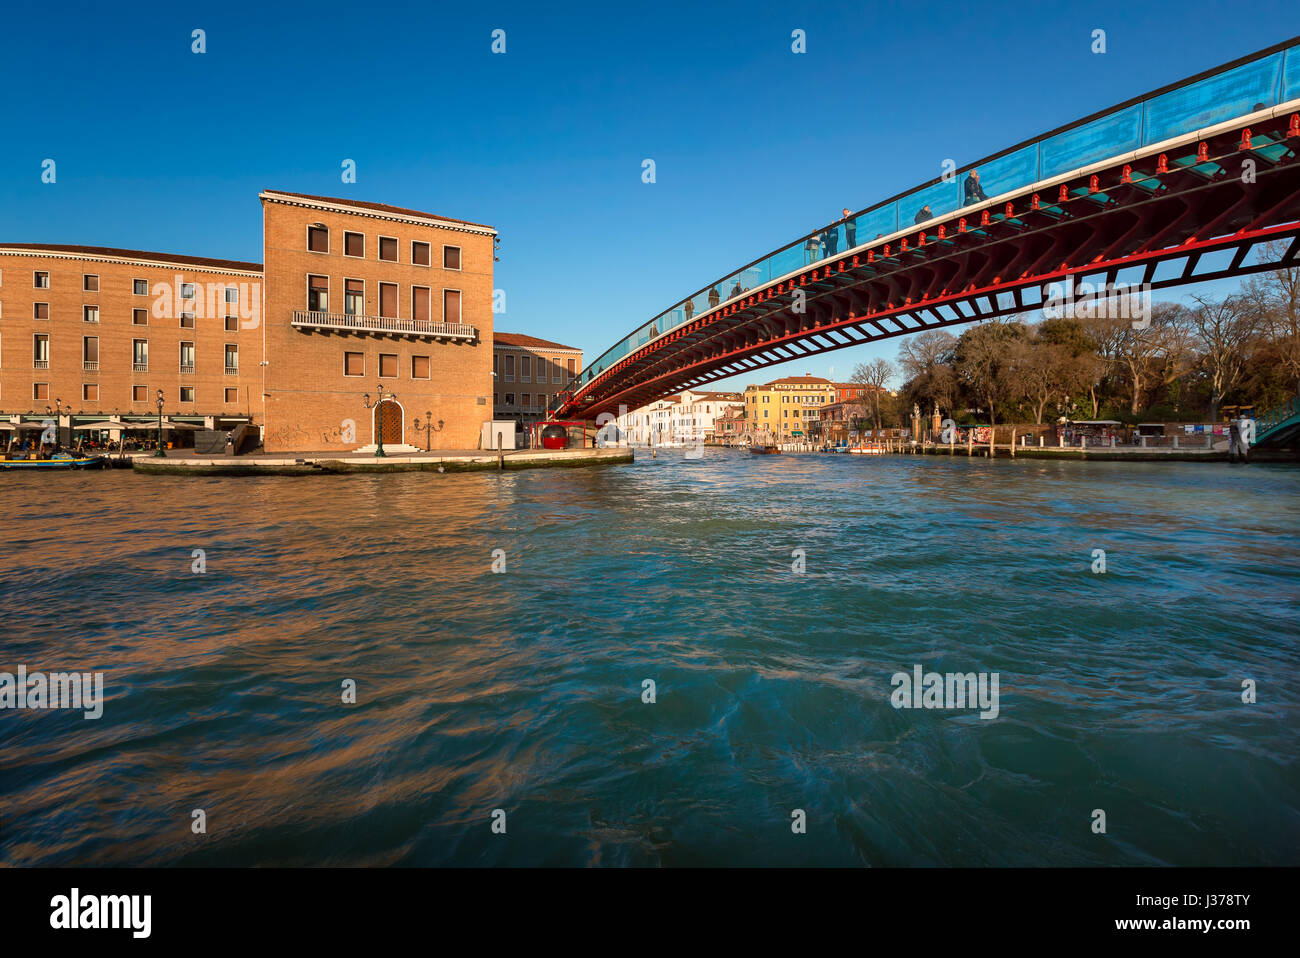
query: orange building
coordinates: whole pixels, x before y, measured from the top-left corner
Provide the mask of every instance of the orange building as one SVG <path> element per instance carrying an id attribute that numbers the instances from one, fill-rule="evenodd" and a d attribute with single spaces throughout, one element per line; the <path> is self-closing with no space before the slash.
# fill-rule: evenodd
<path id="1" fill-rule="evenodd" d="M 166 419 L 223 430 L 245 421 L 259 426 L 266 452 L 372 449 L 379 435 L 394 448 L 476 448 L 482 423 L 492 416 L 492 283 L 496 232 L 491 227 L 380 204 L 267 190 L 262 195 L 264 264 L 117 249 L 33 244 L 0 244 L 0 420 L 43 418 L 52 410 L 64 428 L 116 416 L 134 422 L 157 415 L 160 389 Z"/>

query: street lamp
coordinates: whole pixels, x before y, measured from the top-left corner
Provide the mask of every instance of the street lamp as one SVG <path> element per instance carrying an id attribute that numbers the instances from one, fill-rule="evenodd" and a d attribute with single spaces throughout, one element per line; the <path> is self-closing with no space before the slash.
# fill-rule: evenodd
<path id="1" fill-rule="evenodd" d="M 374 430 L 376 437 L 376 457 L 386 457 L 383 447 L 382 437 L 383 427 L 382 418 L 379 413 L 379 409 L 385 400 L 383 383 L 377 385 L 378 398 L 372 406 L 369 393 L 362 395 L 366 410 L 376 410 L 373 418 Z M 395 400 L 395 393 L 389 392 L 388 399 Z"/>
<path id="2" fill-rule="evenodd" d="M 162 420 L 164 401 L 164 391 L 158 388 L 157 393 L 156 404 L 158 408 L 158 434 L 157 449 L 154 458 L 166 458 L 163 441 L 163 424 Z"/>
<path id="3" fill-rule="evenodd" d="M 426 429 L 426 451 L 431 451 L 431 445 L 430 437 L 432 426 L 431 411 L 426 411 L 424 415 L 425 417 L 425 422 L 423 427 L 418 416 L 415 422 L 415 427 L 417 431 L 421 428 Z M 438 427 L 440 432 L 443 428 L 444 424 L 444 420 L 439 420 Z"/>

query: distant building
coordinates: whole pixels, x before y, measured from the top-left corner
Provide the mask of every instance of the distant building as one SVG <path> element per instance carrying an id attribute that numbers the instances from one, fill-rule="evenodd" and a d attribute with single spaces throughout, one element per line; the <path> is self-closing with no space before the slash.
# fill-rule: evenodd
<path id="1" fill-rule="evenodd" d="M 525 426 L 543 419 L 548 407 L 555 405 L 555 394 L 559 392 L 582 371 L 582 350 L 524 334 L 495 332 L 493 344 L 493 371 L 494 375 L 493 418 L 499 420 L 513 420 Z"/>
<path id="2" fill-rule="evenodd" d="M 778 439 L 801 438 L 814 434 L 820 429 L 820 408 L 834 401 L 837 385 L 824 378 L 806 375 L 785 377 L 765 384 L 746 386 L 744 398 L 747 429 L 750 433 L 769 432 Z"/>
<path id="3" fill-rule="evenodd" d="M 714 423 L 713 441 L 728 443 L 736 442 L 745 434 L 746 426 L 745 409 L 744 404 L 728 406 L 723 413 L 715 418 Z"/>
<path id="4" fill-rule="evenodd" d="M 625 441 L 634 445 L 679 445 L 710 441 L 715 434 L 717 419 L 742 401 L 741 393 L 729 392 L 686 390 L 679 394 L 661 399 L 620 416 L 618 420 L 618 427 Z"/>

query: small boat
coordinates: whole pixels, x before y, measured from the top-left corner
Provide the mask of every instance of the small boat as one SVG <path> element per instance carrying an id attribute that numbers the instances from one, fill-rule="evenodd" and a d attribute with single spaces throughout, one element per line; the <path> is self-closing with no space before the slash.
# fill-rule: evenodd
<path id="1" fill-rule="evenodd" d="M 13 459 L 0 457 L 0 469 L 73 469 L 102 468 L 108 463 L 104 456 L 88 456 L 59 453 L 47 459 L 29 459 L 25 458 Z"/>
<path id="2" fill-rule="evenodd" d="M 754 444 L 749 447 L 751 454 L 759 455 L 770 454 L 777 454 L 781 453 L 780 448 L 772 445 Z"/>

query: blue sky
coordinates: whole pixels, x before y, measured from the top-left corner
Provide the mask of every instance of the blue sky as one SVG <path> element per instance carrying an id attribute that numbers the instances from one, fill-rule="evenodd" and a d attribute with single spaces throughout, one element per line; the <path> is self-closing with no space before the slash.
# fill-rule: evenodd
<path id="1" fill-rule="evenodd" d="M 856 210 L 937 175 L 944 157 L 964 163 L 1169 82 L 1300 33 L 1300 8 L 1293 2 L 1065 3 L 1000 3 L 477 4 L 183 4 L 10 6 L 0 41 L 1 118 L 8 134 L 0 158 L 0 240 L 105 245 L 260 261 L 260 189 L 271 188 L 384 202 L 495 225 L 502 236 L 495 286 L 505 291 L 507 309 L 495 325 L 581 347 L 592 360 L 616 339 L 715 278 L 833 219 L 844 206 Z M 845 377 L 855 364 L 898 345 L 848 349 L 780 370 Z M 191 30 L 206 30 L 207 53 L 191 53 Z M 344 159 L 357 162 L 357 184 L 339 180 Z M 790 52 L 794 29 L 806 31 L 807 54 Z M 1107 31 L 1107 53 L 1091 53 L 1091 33 Z M 491 53 L 492 30 L 506 31 L 506 54 Z M 57 183 L 40 182 L 45 158 L 57 162 Z M 656 161 L 656 183 L 641 182 L 645 158 Z"/>

